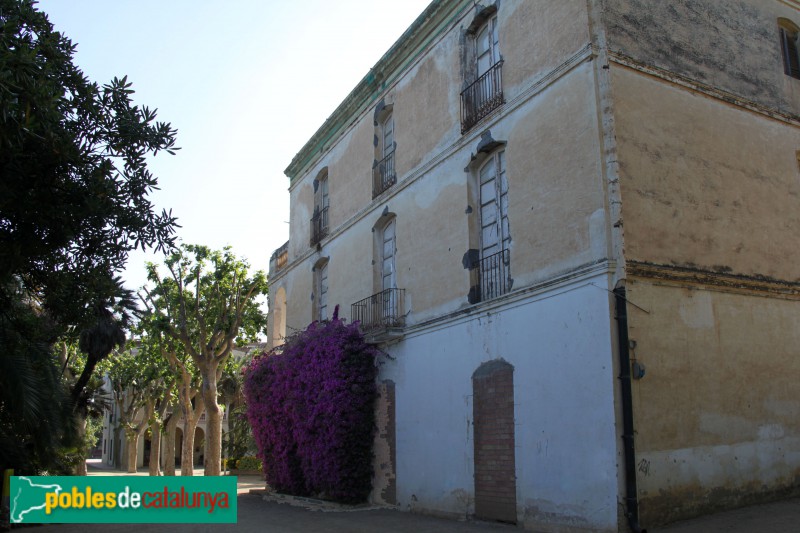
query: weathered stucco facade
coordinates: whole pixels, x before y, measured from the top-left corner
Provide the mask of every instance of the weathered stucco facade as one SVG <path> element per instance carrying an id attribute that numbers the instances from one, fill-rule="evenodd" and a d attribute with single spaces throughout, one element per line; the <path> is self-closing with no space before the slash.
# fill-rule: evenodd
<path id="1" fill-rule="evenodd" d="M 634 356 L 647 366 L 647 376 L 634 385 L 637 472 L 641 521 L 652 524 L 798 492 L 800 483 L 800 361 L 798 291 L 800 287 L 800 181 L 797 152 L 800 145 L 798 122 L 800 81 L 784 73 L 778 19 L 800 22 L 797 2 L 665 2 L 607 1 L 608 48 L 612 50 L 611 79 L 622 202 L 627 292 L 629 335 L 635 345 Z"/>
<path id="2" fill-rule="evenodd" d="M 380 366 L 374 500 L 422 512 L 515 521 L 528 529 L 612 531 L 651 526 L 700 513 L 797 492 L 800 487 L 800 310 L 800 168 L 800 80 L 785 74 L 778 19 L 800 23 L 800 4 L 794 1 L 664 2 L 638 0 L 472 1 L 434 1 L 300 151 L 290 165 L 291 240 L 273 255 L 270 272 L 270 344 L 339 308 L 339 316 L 361 321 L 366 333 L 390 355 Z"/>

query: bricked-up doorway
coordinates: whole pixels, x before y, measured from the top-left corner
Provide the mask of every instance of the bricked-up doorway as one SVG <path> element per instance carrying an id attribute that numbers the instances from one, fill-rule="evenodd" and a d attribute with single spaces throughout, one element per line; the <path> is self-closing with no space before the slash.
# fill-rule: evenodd
<path id="1" fill-rule="evenodd" d="M 378 503 L 394 505 L 397 503 L 396 474 L 396 422 L 395 399 L 395 383 L 390 380 L 384 380 L 378 384 L 378 399 L 376 403 L 376 423 L 377 429 L 373 445 L 373 492 L 371 500 Z"/>
<path id="2" fill-rule="evenodd" d="M 474 467 L 475 493 L 475 513 L 477 518 L 516 523 L 516 491 L 513 366 L 500 358 L 483 364 L 473 373 Z"/>

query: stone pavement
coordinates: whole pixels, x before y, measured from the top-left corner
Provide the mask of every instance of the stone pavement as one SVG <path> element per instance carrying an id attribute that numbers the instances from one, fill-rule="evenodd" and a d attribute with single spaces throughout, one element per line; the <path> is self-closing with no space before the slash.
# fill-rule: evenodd
<path id="1" fill-rule="evenodd" d="M 664 527 L 648 530 L 652 533 L 714 533 L 718 532 L 735 533 L 795 533 L 800 532 L 800 497 L 776 502 L 751 506 L 674 523 Z"/>
<path id="2" fill-rule="evenodd" d="M 264 481 L 258 476 L 239 476 L 238 524 L 190 524 L 184 525 L 160 524 L 137 524 L 133 525 L 111 524 L 41 526 L 36 528 L 36 533 L 84 533 L 151 532 L 168 531 L 172 533 L 199 532 L 256 531 L 270 533 L 306 532 L 311 533 L 370 533 L 378 531 L 382 533 L 431 533 L 484 532 L 516 533 L 523 530 L 514 526 L 476 521 L 462 521 L 441 519 L 387 508 L 366 505 L 354 507 L 340 506 L 309 499 L 264 494 Z M 660 528 L 650 528 L 649 533 L 761 533 L 800 533 L 800 497 L 790 500 L 748 507 L 676 523 Z M 122 472 L 90 468 L 90 475 L 128 475 Z M 202 476 L 202 468 L 194 472 Z M 137 475 L 147 475 L 146 471 Z"/>

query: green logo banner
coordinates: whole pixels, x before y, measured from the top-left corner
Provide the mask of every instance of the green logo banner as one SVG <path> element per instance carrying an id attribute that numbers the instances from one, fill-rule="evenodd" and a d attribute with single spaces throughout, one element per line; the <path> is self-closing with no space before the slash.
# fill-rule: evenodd
<path id="1" fill-rule="evenodd" d="M 237 478 L 229 476 L 210 477 L 89 476 L 12 476 L 10 484 L 10 517 L 12 523 L 237 523 Z"/>

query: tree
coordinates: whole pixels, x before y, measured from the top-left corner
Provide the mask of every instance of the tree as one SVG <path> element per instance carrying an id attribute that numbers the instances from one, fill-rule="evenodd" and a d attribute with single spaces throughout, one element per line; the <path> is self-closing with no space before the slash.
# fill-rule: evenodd
<path id="1" fill-rule="evenodd" d="M 165 418 L 163 423 L 165 442 L 164 440 L 163 467 L 163 475 L 168 476 L 175 476 L 175 442 L 177 425 L 180 419 L 180 404 L 178 400 L 177 389 L 177 384 L 176 382 L 174 392 Z"/>
<path id="2" fill-rule="evenodd" d="M 203 398 L 199 395 L 200 389 L 200 377 L 198 371 L 190 358 L 180 343 L 169 337 L 163 332 L 160 318 L 156 315 L 145 315 L 140 323 L 140 327 L 147 332 L 147 336 L 156 348 L 162 359 L 168 364 L 176 392 L 175 402 L 179 407 L 184 423 L 181 456 L 181 475 L 189 476 L 193 475 L 194 459 L 194 436 L 197 425 L 205 409 Z M 165 451 L 167 458 L 174 457 L 174 445 L 176 428 L 180 418 L 174 411 L 170 416 L 166 427 L 167 431 L 167 445 Z M 174 460 L 165 464 L 165 475 L 175 475 Z"/>
<path id="3" fill-rule="evenodd" d="M 150 382 L 147 386 L 148 397 L 146 401 L 147 410 L 152 411 L 149 420 L 150 445 L 148 470 L 150 476 L 157 476 L 161 475 L 160 461 L 162 436 L 162 427 L 167 415 L 167 410 L 172 406 L 175 393 L 175 374 L 161 354 L 161 335 L 152 336 L 148 334 L 143 324 L 137 324 L 135 331 L 138 336 L 138 346 L 139 364 L 149 366 Z M 171 436 L 173 445 L 168 451 L 174 456 L 174 432 Z M 174 460 L 173 462 L 173 476 L 174 474 Z"/>
<path id="4" fill-rule="evenodd" d="M 67 389 L 62 379 L 57 357 L 51 347 L 57 336 L 48 322 L 43 320 L 27 305 L 21 302 L 11 302 L 12 309 L 6 309 L 0 315 L 0 410 L 0 469 L 12 467 L 20 474 L 35 474 L 46 470 L 53 475 L 70 473 L 70 465 L 65 464 L 59 450 L 66 436 L 73 433 L 70 427 L 73 422 L 72 410 Z"/>
<path id="5" fill-rule="evenodd" d="M 103 409 L 109 406 L 109 399 L 103 392 L 103 375 L 90 375 L 81 388 L 82 393 L 79 408 L 75 410 L 75 450 L 75 475 L 87 475 L 86 461 L 89 451 L 97 443 L 97 437 L 92 429 L 102 425 Z M 62 370 L 62 379 L 65 385 L 73 391 L 78 380 L 76 376 L 83 368 L 83 373 L 81 377 L 85 376 L 87 354 L 79 349 L 78 345 L 63 340 L 57 343 L 59 355 L 59 363 Z"/>
<path id="6" fill-rule="evenodd" d="M 112 384 L 113 398 L 118 408 L 118 420 L 125 433 L 128 454 L 127 459 L 127 471 L 134 474 L 137 470 L 138 441 L 151 425 L 157 407 L 169 402 L 172 377 L 162 359 L 154 354 L 147 344 L 137 341 L 132 347 L 123 352 L 114 354 L 108 362 L 108 376 Z"/>
<path id="7" fill-rule="evenodd" d="M 176 220 L 169 212 L 156 213 L 148 195 L 157 187 L 157 178 L 148 170 L 147 157 L 163 150 L 174 154 L 176 131 L 167 123 L 157 122 L 154 109 L 133 105 L 131 85 L 124 76 L 100 87 L 86 78 L 73 61 L 75 47 L 68 38 L 55 31 L 44 13 L 37 10 L 32 0 L 0 0 L 0 316 L 2 320 L 1 353 L 25 354 L 24 344 L 31 342 L 46 353 L 56 340 L 88 330 L 110 316 L 100 311 L 133 301 L 117 275 L 125 267 L 130 251 L 137 248 L 167 250 L 174 248 Z M 20 426 L 13 421 L 11 389 L 3 388 L 0 394 L 0 427 L 14 427 L 16 446 L 23 450 L 37 442 L 32 432 L 20 433 Z M 85 384 L 96 361 L 109 354 L 102 349 L 91 355 L 71 395 L 74 403 L 84 393 L 79 384 Z M 19 401 L 35 404 L 38 384 L 29 379 L 18 382 Z M 60 436 L 71 422 L 48 417 L 49 433 Z M 0 358 L 0 375 L 19 362 Z M 45 359 L 37 356 L 36 365 Z"/>
<path id="8" fill-rule="evenodd" d="M 148 314 L 168 337 L 179 343 L 197 367 L 201 377 L 201 396 L 207 413 L 206 475 L 219 475 L 221 464 L 221 414 L 218 385 L 226 362 L 230 357 L 235 345 L 254 341 L 266 325 L 266 318 L 256 299 L 267 292 L 267 278 L 261 270 L 250 276 L 248 262 L 236 257 L 229 248 L 214 252 L 204 246 L 184 245 L 179 252 L 171 254 L 164 262 L 169 275 L 162 277 L 154 265 L 150 268 L 149 279 L 155 287 L 141 295 Z"/>

